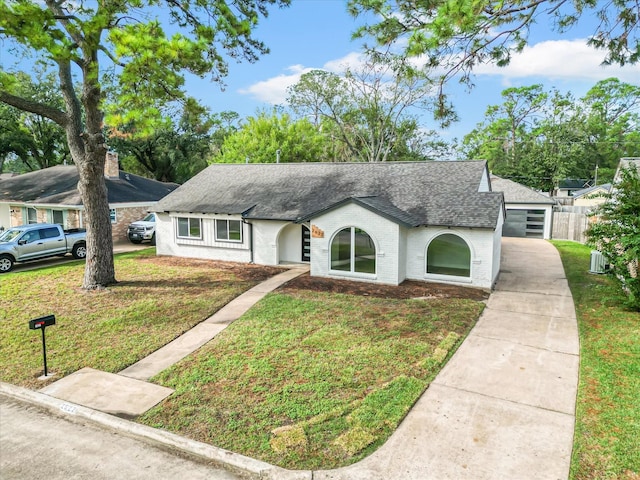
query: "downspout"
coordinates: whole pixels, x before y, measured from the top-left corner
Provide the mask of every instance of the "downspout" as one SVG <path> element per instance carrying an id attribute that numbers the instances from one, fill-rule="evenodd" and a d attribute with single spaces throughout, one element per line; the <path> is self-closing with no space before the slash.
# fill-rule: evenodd
<path id="1" fill-rule="evenodd" d="M 253 231 L 253 224 L 245 221 L 243 217 L 242 222 L 247 225 L 248 225 L 249 229 L 249 239 L 250 259 L 250 263 L 253 264 L 254 262 L 254 252 Z"/>

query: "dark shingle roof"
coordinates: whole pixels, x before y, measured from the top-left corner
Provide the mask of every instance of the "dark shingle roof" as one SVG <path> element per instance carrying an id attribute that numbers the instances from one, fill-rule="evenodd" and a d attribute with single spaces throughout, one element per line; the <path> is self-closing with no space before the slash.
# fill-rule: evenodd
<path id="1" fill-rule="evenodd" d="M 405 225 L 432 225 L 489 228 L 495 228 L 502 203 L 502 193 L 478 192 L 482 177 L 486 170 L 486 162 L 467 162 L 326 163 L 282 164 L 213 164 L 158 203 L 157 211 L 190 213 L 241 214 L 248 219 L 261 219 L 303 221 L 350 200 Z"/>
<path id="2" fill-rule="evenodd" d="M 491 177 L 491 185 L 493 191 L 504 193 L 505 203 L 510 204 L 556 204 L 553 200 L 546 196 L 530 188 L 516 182 L 493 175 Z"/>
<path id="3" fill-rule="evenodd" d="M 75 166 L 56 166 L 24 174 L 8 179 L 0 180 L 0 201 L 9 201 L 25 203 L 37 203 L 61 205 L 82 205 L 82 201 L 77 188 L 79 177 Z M 176 183 L 166 183 L 119 171 L 119 178 L 105 178 L 108 194 L 109 204 L 147 202 L 154 202 L 160 199 L 178 187 Z"/>

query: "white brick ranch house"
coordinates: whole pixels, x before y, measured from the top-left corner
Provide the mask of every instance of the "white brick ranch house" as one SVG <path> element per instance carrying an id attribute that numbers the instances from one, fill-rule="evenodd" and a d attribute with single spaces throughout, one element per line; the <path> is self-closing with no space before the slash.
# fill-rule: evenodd
<path id="1" fill-rule="evenodd" d="M 213 164 L 156 204 L 158 240 L 157 254 L 275 265 L 290 263 L 310 263 L 310 275 L 397 285 L 406 279 L 446 282 L 488 289 L 493 286 L 499 271 L 504 204 L 502 193 L 492 191 L 486 163 L 481 161 L 459 162 L 248 164 Z"/>

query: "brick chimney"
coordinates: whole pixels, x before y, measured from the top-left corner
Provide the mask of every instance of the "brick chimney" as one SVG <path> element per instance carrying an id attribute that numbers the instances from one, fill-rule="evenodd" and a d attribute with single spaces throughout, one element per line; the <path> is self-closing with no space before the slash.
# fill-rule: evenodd
<path id="1" fill-rule="evenodd" d="M 115 152 L 108 151 L 106 155 L 105 168 L 104 173 L 106 178 L 119 178 L 119 171 L 118 154 Z"/>

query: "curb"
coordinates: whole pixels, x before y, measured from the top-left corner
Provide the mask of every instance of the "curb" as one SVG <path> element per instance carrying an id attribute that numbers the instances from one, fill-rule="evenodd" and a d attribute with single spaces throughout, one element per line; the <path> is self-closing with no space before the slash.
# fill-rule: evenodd
<path id="1" fill-rule="evenodd" d="M 146 442 L 177 450 L 210 461 L 229 471 L 247 475 L 258 480 L 312 480 L 314 474 L 310 471 L 298 471 L 288 470 L 245 456 L 220 448 L 186 438 L 170 432 L 153 428 L 82 406 L 58 399 L 45 394 L 0 381 L 0 395 L 25 403 L 37 406 L 57 416 L 80 418 L 102 427 L 111 429 Z"/>

